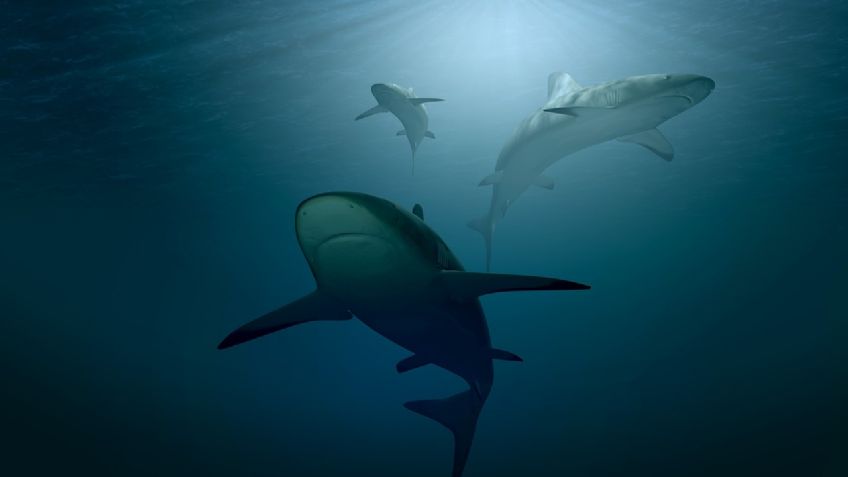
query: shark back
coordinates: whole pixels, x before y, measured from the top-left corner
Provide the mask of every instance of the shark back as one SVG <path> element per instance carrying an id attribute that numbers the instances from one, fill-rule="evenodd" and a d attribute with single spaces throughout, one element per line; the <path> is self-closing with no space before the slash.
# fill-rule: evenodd
<path id="1" fill-rule="evenodd" d="M 397 228 L 416 248 L 422 256 L 440 270 L 464 271 L 464 268 L 458 259 L 439 236 L 417 215 L 398 208 L 398 215 L 395 223 Z"/>
<path id="2" fill-rule="evenodd" d="M 586 89 L 582 86 L 569 74 L 562 72 L 554 72 L 548 76 L 548 100 L 542 107 L 526 118 L 518 125 L 510 138 L 501 150 L 496 165 L 496 170 L 501 170 L 507 167 L 511 159 L 519 155 L 527 144 L 531 144 L 535 138 L 547 134 L 555 134 L 557 128 L 570 121 L 570 118 L 559 115 L 552 115 L 544 112 L 542 109 L 570 102 L 570 98 L 578 97 Z"/>

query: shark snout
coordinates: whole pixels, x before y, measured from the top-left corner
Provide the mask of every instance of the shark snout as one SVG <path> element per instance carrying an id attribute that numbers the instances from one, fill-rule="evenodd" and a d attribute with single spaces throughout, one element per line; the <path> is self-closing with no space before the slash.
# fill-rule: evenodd
<path id="1" fill-rule="evenodd" d="M 331 193 L 317 196 L 306 200 L 298 208 L 296 214 L 296 231 L 300 244 L 307 255 L 313 254 L 318 246 L 336 237 L 347 235 L 379 235 L 384 231 L 381 222 L 366 205 L 361 202 L 356 194 Z"/>
<path id="2" fill-rule="evenodd" d="M 697 104 L 708 96 L 715 88 L 715 81 L 708 77 L 699 75 L 681 75 L 676 78 L 679 85 L 677 88 L 677 94 L 685 97 L 690 101 L 691 105 Z"/>
<path id="3" fill-rule="evenodd" d="M 362 286 L 373 280 L 383 284 L 395 272 L 395 268 L 398 261 L 398 251 L 391 241 L 381 236 L 355 233 L 336 235 L 318 245 L 310 262 L 313 266 L 317 277 L 322 280 L 322 284 L 335 289 L 337 294 L 344 295 L 346 288 L 350 288 L 351 284 L 356 283 Z"/>
<path id="4" fill-rule="evenodd" d="M 382 103 L 384 101 L 388 100 L 393 95 L 394 91 L 392 87 L 386 84 L 380 83 L 371 85 L 371 90 L 372 94 L 378 102 Z"/>
<path id="5" fill-rule="evenodd" d="M 376 95 L 379 93 L 383 93 L 388 91 L 389 87 L 387 85 L 380 83 L 379 83 L 371 85 L 371 90 L 372 94 Z"/>

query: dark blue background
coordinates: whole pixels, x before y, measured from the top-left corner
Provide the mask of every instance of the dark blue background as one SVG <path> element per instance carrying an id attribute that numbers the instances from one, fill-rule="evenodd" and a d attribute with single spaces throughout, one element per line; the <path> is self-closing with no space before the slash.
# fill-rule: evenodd
<path id="1" fill-rule="evenodd" d="M 399 377 L 393 367 L 406 353 L 356 322 L 310 324 L 223 352 L 214 347 L 231 329 L 312 289 L 313 281 L 293 237 L 293 209 L 313 193 L 342 189 L 375 193 L 407 206 L 421 201 L 428 220 L 472 271 L 482 269 L 483 243 L 464 223 L 485 211 L 489 191 L 475 184 L 492 171 L 497 153 L 517 123 L 544 102 L 548 72 L 563 69 L 587 85 L 638 74 L 673 72 L 705 74 L 718 84 L 710 98 L 661 127 L 678 152 L 670 164 L 631 144 L 607 143 L 570 156 L 549 169 L 557 188 L 530 191 L 512 207 L 495 235 L 495 271 L 554 275 L 593 284 L 591 292 L 506 294 L 483 299 L 495 346 L 523 355 L 525 364 L 497 363 L 494 389 L 482 416 L 465 476 L 653 475 L 847 475 L 848 163 L 848 9 L 842 1 L 719 1 L 523 2 L 74 2 L 0 2 L 0 332 L 2 464 L 9 475 L 292 475 L 448 476 L 452 452 L 447 430 L 402 408 L 403 401 L 446 396 L 464 384 L 432 366 Z M 395 82 L 447 101 L 427 106 L 436 138 L 419 149 L 416 176 L 409 176 L 409 146 L 388 114 L 354 123 L 353 118 L 375 103 L 368 89 L 373 82 Z"/>

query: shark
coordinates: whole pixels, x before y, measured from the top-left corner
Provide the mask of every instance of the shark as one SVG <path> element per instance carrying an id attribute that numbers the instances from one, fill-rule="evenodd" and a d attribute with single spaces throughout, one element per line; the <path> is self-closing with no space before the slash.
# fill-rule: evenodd
<path id="1" fill-rule="evenodd" d="M 479 415 L 493 385 L 493 360 L 522 361 L 516 354 L 492 347 L 488 327 L 479 297 L 487 294 L 528 290 L 587 290 L 588 285 L 562 279 L 534 276 L 467 272 L 445 243 L 423 220 L 423 208 L 417 204 L 411 213 L 382 198 L 355 192 L 330 192 L 308 198 L 297 207 L 295 218 L 296 237 L 316 283 L 316 290 L 233 330 L 217 347 L 224 349 L 300 324 L 318 321 L 345 321 L 355 317 L 376 332 L 410 352 L 409 356 L 396 364 L 396 372 L 403 373 L 428 365 L 435 365 L 462 378 L 468 385 L 468 389 L 442 399 L 410 401 L 404 404 L 407 409 L 432 419 L 452 431 L 454 439 L 453 477 L 461 476 L 469 454 Z"/>
<path id="2" fill-rule="evenodd" d="M 435 135 L 428 128 L 429 119 L 423 103 L 445 101 L 439 98 L 420 98 L 415 95 L 412 88 L 405 88 L 395 84 L 376 83 L 371 86 L 371 91 L 378 104 L 357 116 L 354 120 L 358 120 L 381 113 L 392 113 L 402 123 L 403 128 L 396 133 L 397 136 L 406 136 L 412 153 L 412 171 L 414 175 L 415 155 L 417 149 L 425 137 L 435 140 Z"/>
<path id="3" fill-rule="evenodd" d="M 671 161 L 674 155 L 673 146 L 657 128 L 661 124 L 704 100 L 715 87 L 715 82 L 708 77 L 692 74 L 655 74 L 631 77 L 588 87 L 581 86 L 568 73 L 554 72 L 548 77 L 548 101 L 520 123 L 499 153 L 494 172 L 483 179 L 479 186 L 493 185 L 489 211 L 483 216 L 467 224 L 483 236 L 486 249 L 486 271 L 491 270 L 492 236 L 497 222 L 503 218 L 508 208 L 529 188 L 534 185 L 549 190 L 554 188 L 554 180 L 543 173 L 547 168 L 564 157 L 588 147 L 615 139 L 640 145 L 666 161 Z"/>

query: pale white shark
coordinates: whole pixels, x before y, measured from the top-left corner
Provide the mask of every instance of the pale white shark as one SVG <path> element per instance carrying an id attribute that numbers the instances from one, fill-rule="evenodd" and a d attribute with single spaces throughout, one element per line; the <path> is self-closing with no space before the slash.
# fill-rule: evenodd
<path id="1" fill-rule="evenodd" d="M 411 401 L 404 404 L 408 409 L 437 421 L 452 431 L 454 438 L 453 477 L 462 475 L 471 446 L 479 415 L 492 387 L 494 359 L 521 361 L 515 354 L 492 347 L 486 319 L 478 297 L 486 294 L 527 290 L 586 290 L 588 285 L 554 278 L 467 272 L 440 237 L 423 220 L 423 209 L 417 205 L 410 213 L 383 199 L 359 193 L 337 192 L 323 194 L 307 199 L 297 207 L 295 225 L 298 241 L 316 282 L 316 290 L 235 330 L 220 343 L 219 348 L 227 348 L 296 325 L 313 321 L 348 320 L 355 316 L 373 330 L 413 353 L 396 364 L 397 372 L 405 372 L 430 364 L 438 366 L 464 379 L 470 388 L 444 399 Z"/>
<path id="2" fill-rule="evenodd" d="M 713 80 L 703 76 L 688 74 L 675 75 L 659 74 L 631 77 L 590 87 L 581 87 L 569 74 L 553 72 L 548 79 L 548 101 L 520 124 L 500 152 L 494 173 L 483 179 L 479 185 L 492 185 L 493 189 L 489 211 L 485 216 L 470 222 L 469 226 L 483 234 L 486 246 L 486 269 L 490 269 L 493 232 L 496 224 L 520 195 L 533 184 L 551 190 L 554 186 L 554 180 L 542 174 L 546 168 L 564 157 L 587 147 L 614 139 L 639 144 L 669 162 L 674 154 L 672 146 L 656 127 L 705 99 L 716 86 Z"/>
<path id="3" fill-rule="evenodd" d="M 423 104 L 429 102 L 438 102 L 444 100 L 437 98 L 417 98 L 411 88 L 404 88 L 395 84 L 384 84 L 378 83 L 371 86 L 371 91 L 378 104 L 355 118 L 357 120 L 380 113 L 390 112 L 399 119 L 403 126 L 401 130 L 397 132 L 398 136 L 405 135 L 408 140 L 412 154 L 412 171 L 414 175 L 415 154 L 417 149 L 425 137 L 435 139 L 435 135 L 428 129 L 428 116 Z"/>

